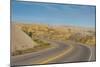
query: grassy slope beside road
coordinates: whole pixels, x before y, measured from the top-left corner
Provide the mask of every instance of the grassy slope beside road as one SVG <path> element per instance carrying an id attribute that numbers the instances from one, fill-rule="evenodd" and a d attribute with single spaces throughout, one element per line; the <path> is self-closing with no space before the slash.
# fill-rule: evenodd
<path id="1" fill-rule="evenodd" d="M 48 48 L 52 47 L 50 45 L 50 43 L 43 41 L 39 39 L 35 39 L 31 40 L 33 39 L 27 35 L 22 31 L 15 26 L 17 25 L 12 25 L 12 40 L 14 40 L 10 43 L 12 43 L 11 46 L 12 46 L 11 53 L 12 51 L 12 56 L 21 55 L 22 54 L 34 52 L 38 51 L 42 49 Z"/>

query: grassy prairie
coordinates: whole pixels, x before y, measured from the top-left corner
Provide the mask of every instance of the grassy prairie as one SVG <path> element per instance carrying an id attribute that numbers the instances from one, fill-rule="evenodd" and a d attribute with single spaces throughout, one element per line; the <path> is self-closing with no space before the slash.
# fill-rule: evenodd
<path id="1" fill-rule="evenodd" d="M 64 41 L 68 40 L 72 40 L 73 41 L 82 43 L 88 45 L 94 46 L 95 44 L 95 30 L 87 28 L 78 27 L 70 26 L 52 26 L 44 24 L 17 24 L 18 29 L 19 28 L 32 38 L 34 41 L 34 38 L 42 38 L 56 40 L 64 40 Z"/>

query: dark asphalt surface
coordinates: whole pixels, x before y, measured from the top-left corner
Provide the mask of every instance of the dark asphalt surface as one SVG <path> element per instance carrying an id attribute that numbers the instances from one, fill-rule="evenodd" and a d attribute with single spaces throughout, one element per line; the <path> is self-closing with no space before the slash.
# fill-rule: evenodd
<path id="1" fill-rule="evenodd" d="M 62 42 L 53 42 L 56 43 L 57 46 L 54 48 L 50 48 L 52 49 L 45 50 L 41 52 L 30 53 L 25 55 L 15 57 L 11 57 L 11 64 L 12 66 L 19 65 L 28 65 L 32 64 L 30 65 L 35 64 L 35 65 L 39 64 L 38 61 L 41 61 L 51 56 L 58 55 L 56 54 L 61 54 L 63 50 L 64 51 L 65 50 L 66 52 L 68 48 L 69 49 L 71 44 L 67 44 Z M 50 63 L 61 63 L 70 62 L 74 62 L 89 61 L 94 61 L 95 59 L 95 57 L 94 53 L 95 55 L 95 48 L 94 50 L 95 46 L 94 48 L 93 46 L 91 50 L 89 47 L 78 44 L 77 45 L 73 45 L 74 48 L 73 49 L 70 53 L 65 54 L 64 56 L 52 61 L 48 62 L 48 63 L 52 64 Z M 91 51 L 92 49 L 92 53 Z M 93 55 L 94 55 L 93 57 L 92 55 Z"/>

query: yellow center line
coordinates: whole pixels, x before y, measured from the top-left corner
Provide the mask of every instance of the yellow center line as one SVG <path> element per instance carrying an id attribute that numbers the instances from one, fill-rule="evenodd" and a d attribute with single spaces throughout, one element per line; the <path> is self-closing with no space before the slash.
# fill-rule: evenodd
<path id="1" fill-rule="evenodd" d="M 66 54 L 70 52 L 74 47 L 71 45 L 72 46 L 68 49 L 63 50 L 61 53 L 51 57 L 49 57 L 45 60 L 40 62 L 37 63 L 39 64 L 44 64 L 49 63 L 49 62 L 57 59 L 64 56 Z"/>

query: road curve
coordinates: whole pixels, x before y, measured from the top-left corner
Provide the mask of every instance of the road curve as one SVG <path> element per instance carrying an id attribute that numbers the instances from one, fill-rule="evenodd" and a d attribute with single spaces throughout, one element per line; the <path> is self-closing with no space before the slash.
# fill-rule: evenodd
<path id="1" fill-rule="evenodd" d="M 40 64 L 48 64 L 46 63 L 50 64 L 53 63 L 57 63 L 72 62 L 86 61 L 90 61 L 90 59 L 89 59 L 91 55 L 91 50 L 87 47 L 79 44 L 73 45 L 70 43 L 71 44 L 67 44 L 63 42 L 59 42 L 53 41 L 52 44 L 55 43 L 56 43 L 57 46 L 54 48 L 52 48 L 48 50 L 40 51 L 42 52 L 30 53 L 31 54 L 15 57 L 11 57 L 11 65 L 14 66 L 19 65 L 17 66 L 22 65 L 28 65 L 32 64 L 30 65 L 35 64 L 33 65 Z"/>

